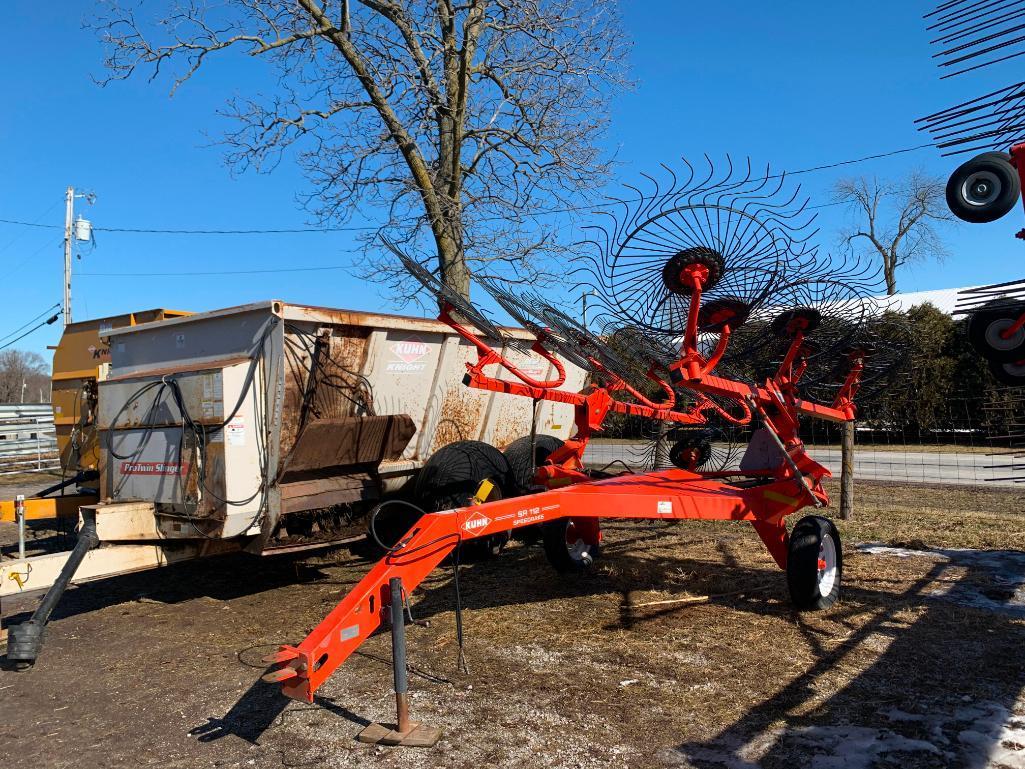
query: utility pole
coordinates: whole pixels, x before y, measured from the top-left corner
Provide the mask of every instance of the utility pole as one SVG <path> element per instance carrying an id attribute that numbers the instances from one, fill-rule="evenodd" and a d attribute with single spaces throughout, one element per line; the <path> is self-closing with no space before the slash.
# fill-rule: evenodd
<path id="1" fill-rule="evenodd" d="M 73 186 L 68 186 L 66 192 L 66 207 L 64 241 L 64 277 L 63 300 L 63 322 L 65 327 L 72 322 L 71 289 L 73 236 L 73 226 L 74 190 Z"/>

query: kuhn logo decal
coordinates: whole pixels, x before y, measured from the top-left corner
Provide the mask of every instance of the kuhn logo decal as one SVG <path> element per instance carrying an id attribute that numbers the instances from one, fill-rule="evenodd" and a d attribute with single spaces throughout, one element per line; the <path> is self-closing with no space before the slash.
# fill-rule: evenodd
<path id="1" fill-rule="evenodd" d="M 479 512 L 475 512 L 464 522 L 463 527 L 466 531 L 473 533 L 484 529 L 491 523 L 491 519 Z"/>
<path id="2" fill-rule="evenodd" d="M 399 340 L 390 346 L 394 359 L 387 364 L 386 371 L 415 372 L 423 371 L 426 367 L 425 363 L 419 361 L 430 353 L 430 347 L 417 337 L 403 340 Z"/>
<path id="3" fill-rule="evenodd" d="M 187 475 L 189 470 L 189 463 L 184 463 L 180 465 L 176 463 L 152 462 L 131 462 L 127 461 L 121 463 L 121 471 L 122 475 L 157 475 L 164 476 Z"/>

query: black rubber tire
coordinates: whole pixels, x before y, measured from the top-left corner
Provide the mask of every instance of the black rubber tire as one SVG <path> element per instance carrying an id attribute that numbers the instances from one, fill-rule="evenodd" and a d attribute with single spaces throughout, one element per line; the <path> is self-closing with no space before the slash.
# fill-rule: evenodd
<path id="1" fill-rule="evenodd" d="M 1014 387 L 1020 387 L 1025 386 L 1025 365 L 1020 365 L 1016 362 L 1011 362 L 989 361 L 988 366 L 995 379 L 999 382 L 1006 385 Z"/>
<path id="2" fill-rule="evenodd" d="M 992 309 L 984 305 L 970 315 L 968 321 L 967 332 L 970 344 L 981 356 L 991 361 L 1014 362 L 1025 358 L 1025 329 L 1021 329 L 1010 338 L 1005 340 L 999 333 L 1014 324 L 1025 310 L 1025 305 L 1016 307 L 1004 300 L 996 300 L 990 303 L 996 306 Z"/>
<path id="3" fill-rule="evenodd" d="M 812 515 L 801 518 L 790 533 L 788 545 L 787 582 L 792 602 L 798 610 L 807 611 L 822 610 L 834 605 L 840 598 L 843 567 L 842 548 L 839 534 L 834 524 L 827 518 Z M 827 571 L 819 568 L 820 558 L 831 559 L 835 562 L 835 571 L 828 581 Z M 828 547 L 827 538 L 832 540 L 832 552 L 823 552 Z"/>
<path id="4" fill-rule="evenodd" d="M 535 468 L 543 464 L 551 454 L 563 446 L 563 441 L 557 437 L 545 434 L 539 434 L 535 436 L 533 458 L 531 456 L 531 439 L 529 435 L 516 439 L 506 447 L 503 453 L 510 467 L 517 494 L 527 494 L 533 492 L 533 477 Z"/>
<path id="5" fill-rule="evenodd" d="M 1017 205 L 1021 195 L 1021 184 L 1019 175 L 1011 160 L 1011 156 L 1005 153 L 987 152 L 975 157 L 958 167 L 949 177 L 946 187 L 946 201 L 951 212 L 961 220 L 972 223 L 988 223 L 1003 217 Z"/>
<path id="6" fill-rule="evenodd" d="M 489 499 L 493 500 L 515 495 L 516 488 L 508 461 L 499 449 L 479 441 L 458 441 L 441 448 L 430 457 L 418 475 L 415 487 L 416 502 L 428 512 L 432 512 L 466 506 L 473 497 L 483 480 L 489 479 L 496 485 Z M 461 559 L 466 561 L 497 555 L 509 540 L 508 533 L 468 540 L 461 545 Z"/>
<path id="7" fill-rule="evenodd" d="M 567 530 L 569 526 L 574 525 L 572 519 L 564 518 L 545 523 L 541 526 L 543 547 L 547 559 L 553 568 L 560 574 L 582 573 L 590 569 L 594 562 L 600 555 L 600 544 L 584 545 L 576 556 L 570 552 L 567 540 Z"/>

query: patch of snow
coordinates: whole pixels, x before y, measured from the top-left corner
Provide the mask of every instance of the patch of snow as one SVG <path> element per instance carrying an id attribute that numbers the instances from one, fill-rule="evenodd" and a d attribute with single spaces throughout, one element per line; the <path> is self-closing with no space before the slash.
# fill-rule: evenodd
<path id="1" fill-rule="evenodd" d="M 817 769 L 869 769 L 876 763 L 876 759 L 890 753 L 923 753 L 941 755 L 942 751 L 929 741 L 908 738 L 888 730 L 879 730 L 866 727 L 838 726 L 813 726 L 796 729 L 791 734 L 797 746 L 811 753 L 819 753 L 809 764 Z"/>
<path id="2" fill-rule="evenodd" d="M 878 728 L 853 724 L 832 724 L 776 728 L 759 733 L 745 740 L 729 733 L 707 743 L 686 746 L 666 754 L 667 763 L 678 765 L 696 763 L 728 769 L 757 769 L 771 750 L 779 757 L 801 755 L 800 765 L 818 769 L 868 769 L 879 764 L 881 759 L 895 753 L 937 757 L 944 765 L 999 769 L 1025 769 L 1025 717 L 1015 716 L 1010 709 L 992 701 L 954 708 L 944 713 L 937 712 L 934 706 L 928 713 L 918 714 L 892 708 L 880 712 L 893 724 L 892 728 Z M 916 737 L 900 733 L 905 726 L 912 726 Z M 928 739 L 920 738 L 923 731 L 929 735 Z"/>
<path id="3" fill-rule="evenodd" d="M 1025 617 L 1025 552 L 998 550 L 981 550 L 962 548 L 922 550 L 886 546 L 879 543 L 862 543 L 857 546 L 858 550 L 867 554 L 903 558 L 925 558 L 966 569 L 968 576 L 956 582 L 933 589 L 927 595 L 974 608 L 1007 614 L 1018 617 Z"/>

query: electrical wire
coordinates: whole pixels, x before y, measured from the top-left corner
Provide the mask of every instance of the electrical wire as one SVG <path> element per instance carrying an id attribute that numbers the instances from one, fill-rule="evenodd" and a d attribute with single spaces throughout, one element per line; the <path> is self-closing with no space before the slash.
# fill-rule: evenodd
<path id="1" fill-rule="evenodd" d="M 19 336 L 0 346 L 0 350 L 4 350 L 33 333 L 44 326 L 52 324 L 58 320 L 63 311 L 60 311 L 51 317 L 33 327 Z"/>
<path id="2" fill-rule="evenodd" d="M 60 303 L 59 302 L 50 306 L 36 316 L 32 318 L 24 324 L 6 335 L 0 338 L 0 342 L 2 342 L 21 331 L 32 323 L 41 319 L 45 315 L 60 307 Z"/>
<path id="3" fill-rule="evenodd" d="M 457 661 L 457 668 L 466 675 L 470 672 L 465 659 L 461 590 L 460 583 L 460 561 L 462 538 L 461 532 L 445 534 L 411 549 L 406 549 L 407 544 L 418 530 L 415 526 L 406 537 L 400 540 L 393 546 L 386 545 L 380 538 L 376 530 L 376 520 L 381 510 L 389 506 L 399 506 L 408 508 L 420 513 L 421 518 L 429 514 L 417 505 L 401 499 L 392 499 L 381 502 L 372 509 L 368 517 L 368 532 L 373 542 L 390 556 L 398 554 L 409 556 L 439 544 L 454 537 L 456 541 L 452 556 L 456 635 L 458 652 Z"/>
<path id="4" fill-rule="evenodd" d="M 35 219 L 35 223 L 40 223 L 61 201 L 58 199 L 53 202 L 46 210 Z M 0 254 L 6 251 L 22 237 L 24 233 L 19 233 L 2 247 L 0 247 Z"/>
<path id="5" fill-rule="evenodd" d="M 230 276 L 252 274 L 262 274 L 296 272 L 331 271 L 348 269 L 346 265 L 336 265 L 334 266 L 317 266 L 247 270 L 202 271 L 182 272 L 147 272 L 111 273 L 77 272 L 76 276 L 101 277 L 182 277 L 205 276 Z"/>
<path id="6" fill-rule="evenodd" d="M 379 227 L 365 226 L 343 226 L 331 227 L 224 229 L 187 228 L 181 229 L 165 228 L 102 227 L 93 226 L 93 232 L 140 234 L 189 235 L 254 235 L 277 234 L 317 234 L 341 232 L 361 232 L 376 231 Z M 769 179 L 812 173 L 895 156 L 933 147 L 932 143 L 928 143 L 829 163 L 768 176 Z M 619 201 L 522 212 L 522 216 L 532 216 L 591 211 L 597 209 L 620 205 Z M 0 224 L 51 229 L 63 229 L 61 225 L 43 224 L 12 219 L 0 218 Z M 182 274 L 241 274 L 233 272 L 229 273 L 146 273 L 139 276 L 166 276 Z M 83 273 L 93 275 L 117 276 L 117 274 Z M 493 217 L 482 221 L 494 221 L 501 217 Z M 342 269 L 337 268 L 299 268 L 304 269 Z"/>

